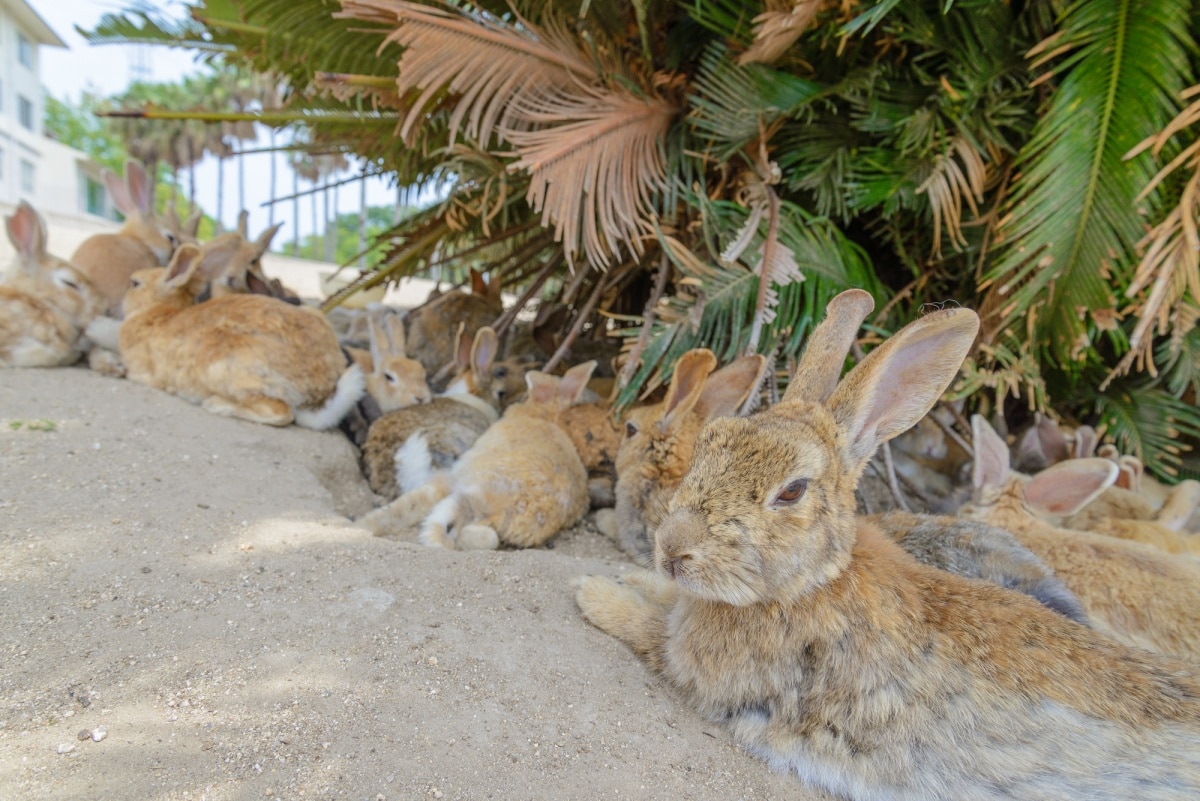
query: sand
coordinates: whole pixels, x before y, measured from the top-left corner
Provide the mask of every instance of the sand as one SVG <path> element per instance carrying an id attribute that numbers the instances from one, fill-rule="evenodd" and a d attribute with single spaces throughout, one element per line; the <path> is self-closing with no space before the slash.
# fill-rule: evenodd
<path id="1" fill-rule="evenodd" d="M 452 554 L 370 536 L 351 521 L 375 502 L 359 474 L 354 451 L 342 435 L 223 419 L 146 386 L 69 369 L 0 371 L 0 798 L 7 799 L 597 799 L 720 800 L 819 797 L 740 750 L 722 728 L 705 722 L 619 643 L 583 621 L 574 603 L 574 581 L 585 573 L 617 575 L 633 566 L 587 523 L 551 540 L 552 549 Z"/>

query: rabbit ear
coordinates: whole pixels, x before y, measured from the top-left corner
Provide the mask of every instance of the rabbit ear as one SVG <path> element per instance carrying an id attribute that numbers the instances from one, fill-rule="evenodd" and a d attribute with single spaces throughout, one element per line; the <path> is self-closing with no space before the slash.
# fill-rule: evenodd
<path id="1" fill-rule="evenodd" d="M 137 210 L 122 179 L 109 169 L 103 169 L 102 177 L 113 204 L 126 218 L 136 214 Z"/>
<path id="2" fill-rule="evenodd" d="M 704 388 L 706 379 L 716 366 L 716 357 L 710 350 L 701 348 L 691 350 L 683 354 L 676 363 L 673 375 L 664 402 L 664 414 L 659 426 L 663 432 L 669 431 L 674 425 L 683 420 L 696 404 Z"/>
<path id="3" fill-rule="evenodd" d="M 910 323 L 870 353 L 835 389 L 828 402 L 828 408 L 846 436 L 843 457 L 848 468 L 861 469 L 880 444 L 910 428 L 926 415 L 956 376 L 978 332 L 979 318 L 975 312 L 964 308 L 952 308 L 933 312 Z M 818 373 L 813 380 L 825 377 Z"/>
<path id="4" fill-rule="evenodd" d="M 1069 450 L 1064 436 L 1056 422 L 1038 412 L 1035 416 L 1035 424 L 1024 433 L 1017 446 L 1016 463 L 1022 467 L 1030 467 L 1035 470 L 1055 464 L 1069 457 Z"/>
<path id="5" fill-rule="evenodd" d="M 974 414 L 971 419 L 974 452 L 973 475 L 973 482 L 976 492 L 988 487 L 1001 488 L 1007 484 L 1010 468 L 1010 458 L 1008 446 L 982 415 Z"/>
<path id="6" fill-rule="evenodd" d="M 552 401 L 556 398 L 560 379 L 556 376 L 550 375 L 536 370 L 526 371 L 525 378 L 527 389 L 527 401 L 533 403 L 546 403 Z"/>
<path id="7" fill-rule="evenodd" d="M 182 231 L 186 234 L 193 238 L 197 237 L 199 227 L 203 214 L 202 210 L 197 206 L 189 215 L 183 224 Z"/>
<path id="8" fill-rule="evenodd" d="M 46 236 L 43 222 L 37 211 L 27 202 L 22 200 L 12 215 L 6 218 L 7 231 L 10 241 L 20 256 L 23 266 L 28 269 L 36 269 L 37 264 L 46 256 Z"/>
<path id="9" fill-rule="evenodd" d="M 164 284 L 172 288 L 176 288 L 188 285 L 197 273 L 202 261 L 202 255 L 199 248 L 191 244 L 186 244 L 177 249 L 170 263 L 166 269 Z"/>
<path id="10" fill-rule="evenodd" d="M 695 409 L 705 421 L 735 414 L 758 387 L 767 361 L 760 353 L 739 358 L 708 376 L 704 382 L 701 393 L 695 405 Z"/>
<path id="11" fill-rule="evenodd" d="M 385 351 L 387 340 L 383 330 L 372 316 L 367 315 L 369 349 L 374 368 L 373 373 L 382 374 L 383 359 L 388 355 Z"/>
<path id="12" fill-rule="evenodd" d="M 1087 425 L 1081 425 L 1076 428 L 1074 436 L 1074 458 L 1088 458 L 1094 456 L 1098 439 L 1094 428 Z"/>
<path id="13" fill-rule="evenodd" d="M 206 280 L 211 282 L 221 276 L 230 265 L 239 247 L 238 243 L 226 234 L 211 240 L 200 248 L 202 255 L 200 265 L 201 271 Z"/>
<path id="14" fill-rule="evenodd" d="M 470 272 L 471 292 L 476 295 L 485 296 L 487 292 L 487 285 L 481 272 L 471 268 Z"/>
<path id="15" fill-rule="evenodd" d="M 247 241 L 249 241 L 248 226 L 248 222 L 249 214 L 248 210 L 243 209 L 238 213 L 236 233 Z"/>
<path id="16" fill-rule="evenodd" d="M 1116 461 L 1119 471 L 1117 485 L 1133 491 L 1139 490 L 1144 467 L 1141 461 L 1138 457 L 1130 455 L 1119 455 Z"/>
<path id="17" fill-rule="evenodd" d="M 150 183 L 145 169 L 141 163 L 133 159 L 128 159 L 125 166 L 126 176 L 125 182 L 128 190 L 128 194 L 135 209 L 143 214 L 149 213 L 151 200 L 150 191 Z"/>
<path id="18" fill-rule="evenodd" d="M 596 360 L 589 361 L 575 366 L 566 371 L 559 383 L 558 390 L 558 397 L 568 405 L 573 405 L 579 401 L 597 364 Z"/>
<path id="19" fill-rule="evenodd" d="M 455 336 L 455 364 L 456 372 L 461 373 L 469 369 L 471 364 L 471 356 L 474 338 L 469 335 L 465 327 L 465 322 L 459 321 Z"/>
<path id="20" fill-rule="evenodd" d="M 868 292 L 860 289 L 849 289 L 831 299 L 826 308 L 826 316 L 809 335 L 803 355 L 783 397 L 782 401 L 808 401 L 823 403 L 831 396 L 837 385 L 847 356 L 854 343 L 858 331 L 866 317 L 874 308 L 874 300 Z"/>
<path id="21" fill-rule="evenodd" d="M 1097 458 L 1065 460 L 1034 475 L 1023 487 L 1026 504 L 1036 513 L 1059 516 L 1068 516 L 1076 513 L 1097 497 L 1114 482 L 1119 471 L 1116 465 L 1109 460 Z"/>
<path id="22" fill-rule="evenodd" d="M 406 356 L 406 336 L 403 321 L 398 314 L 391 313 L 386 315 L 384 321 L 385 329 L 388 335 L 393 355 L 402 356 Z"/>
<path id="23" fill-rule="evenodd" d="M 476 331 L 470 354 L 470 363 L 473 371 L 478 375 L 486 375 L 490 370 L 498 351 L 498 340 L 494 330 L 489 327 L 485 326 Z"/>
<path id="24" fill-rule="evenodd" d="M 272 240 L 285 223 L 279 222 L 263 231 L 255 241 L 257 255 L 260 256 L 266 252 L 269 248 Z"/>

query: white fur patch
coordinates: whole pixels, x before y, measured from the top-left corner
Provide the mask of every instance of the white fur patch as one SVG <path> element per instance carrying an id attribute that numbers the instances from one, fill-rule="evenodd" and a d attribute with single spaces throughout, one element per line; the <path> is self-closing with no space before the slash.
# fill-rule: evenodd
<path id="1" fill-rule="evenodd" d="M 361 368 L 356 364 L 351 364 L 339 378 L 334 395 L 328 399 L 324 406 L 318 409 L 295 409 L 295 421 L 297 425 L 316 430 L 325 430 L 338 424 L 355 404 L 362 398 L 365 390 L 365 381 Z"/>
<path id="2" fill-rule="evenodd" d="M 396 482 L 402 494 L 409 492 L 425 483 L 432 474 L 432 459 L 425 434 L 418 432 L 410 436 L 397 450 L 394 457 Z"/>

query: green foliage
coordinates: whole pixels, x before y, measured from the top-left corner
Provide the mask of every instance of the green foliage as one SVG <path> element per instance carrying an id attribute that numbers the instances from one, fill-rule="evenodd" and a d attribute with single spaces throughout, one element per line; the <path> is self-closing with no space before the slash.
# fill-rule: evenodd
<path id="1" fill-rule="evenodd" d="M 120 139 L 95 116 L 95 112 L 105 106 L 105 100 L 89 92 L 83 92 L 78 105 L 59 99 L 46 92 L 45 97 L 45 134 L 55 140 L 86 153 L 95 162 L 118 173 L 122 172 L 127 153 Z"/>
<path id="2" fill-rule="evenodd" d="M 301 238 L 296 254 L 301 258 L 324 261 L 325 256 L 324 235 L 334 235 L 336 240 L 335 263 L 340 264 L 355 264 L 360 253 L 359 242 L 360 215 L 356 213 L 343 213 L 336 216 L 335 224 L 329 231 L 320 236 L 311 234 Z M 394 228 L 396 209 L 391 206 L 370 206 L 367 210 L 367 242 L 376 242 L 384 232 Z M 378 247 L 366 254 L 368 267 L 376 267 L 384 255 Z M 274 251 L 291 255 L 297 243 L 293 239 L 275 246 Z M 408 217 L 414 212 L 411 208 L 400 209 L 401 217 Z"/>

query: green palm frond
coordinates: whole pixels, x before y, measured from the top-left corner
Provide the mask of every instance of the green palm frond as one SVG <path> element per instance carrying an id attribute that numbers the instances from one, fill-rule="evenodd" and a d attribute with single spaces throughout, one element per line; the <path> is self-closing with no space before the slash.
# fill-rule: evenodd
<path id="1" fill-rule="evenodd" d="M 1172 483 L 1179 480 L 1183 452 L 1189 448 L 1182 440 L 1197 441 L 1200 437 L 1200 411 L 1194 405 L 1178 399 L 1162 388 L 1143 384 L 1137 385 L 1129 384 L 1110 388 L 1104 395 L 1097 396 L 1093 406 L 1099 424 L 1106 426 L 1106 437 L 1111 437 L 1121 452 L 1138 456 L 1149 470 L 1161 479 Z"/>
<path id="2" fill-rule="evenodd" d="M 1192 45 L 1187 33 L 1193 5 L 1189 0 L 1086 0 L 1072 4 L 1064 13 L 1059 33 L 1039 46 L 1035 54 L 1043 61 L 1060 57 L 1048 75 L 1057 80 L 1050 102 L 1021 153 L 1007 216 L 1000 227 L 1002 254 L 988 275 L 1002 300 L 1004 320 L 1012 323 L 1037 313 L 1033 337 L 1056 363 L 1066 368 L 1078 363 L 1090 344 L 1089 313 L 1114 309 L 1116 288 L 1127 283 L 1130 257 L 1143 229 L 1134 209 L 1137 195 L 1153 176 L 1154 168 L 1148 157 L 1124 161 L 1122 157 L 1137 143 L 1161 129 L 1176 111 Z"/>

